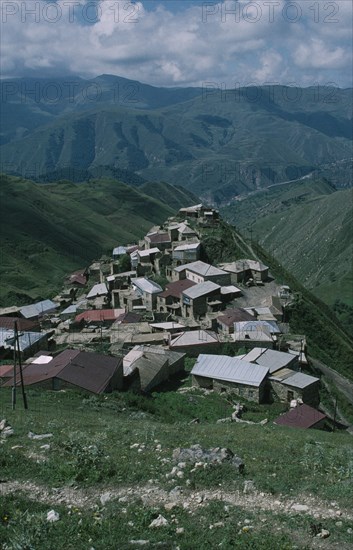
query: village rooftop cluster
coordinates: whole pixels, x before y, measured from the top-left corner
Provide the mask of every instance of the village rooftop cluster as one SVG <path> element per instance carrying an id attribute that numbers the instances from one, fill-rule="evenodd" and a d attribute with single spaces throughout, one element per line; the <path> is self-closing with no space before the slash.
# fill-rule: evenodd
<path id="1" fill-rule="evenodd" d="M 163 225 L 153 227 L 138 244 L 117 243 L 110 259 L 104 258 L 68 276 L 61 294 L 56 297 L 23 307 L 4 308 L 0 310 L 0 383 L 7 388 L 20 383 L 19 373 L 14 374 L 13 360 L 15 345 L 15 321 L 18 329 L 18 347 L 23 363 L 23 380 L 25 386 L 58 390 L 70 387 L 78 388 L 97 394 L 119 390 L 128 390 L 147 393 L 162 387 L 163 383 L 184 372 L 186 357 L 197 359 L 190 373 L 193 387 L 230 393 L 238 399 L 262 403 L 280 401 L 293 406 L 306 405 L 296 416 L 299 427 L 319 427 L 326 417 L 314 409 L 320 404 L 320 380 L 301 371 L 307 365 L 305 335 L 290 334 L 285 312 L 293 299 L 291 289 L 274 281 L 267 266 L 257 259 L 241 258 L 218 265 L 211 265 L 204 260 L 203 237 L 205 230 L 216 229 L 221 223 L 218 211 L 199 205 L 180 209 L 177 216 L 168 219 Z M 287 424 L 296 425 L 291 416 Z"/>

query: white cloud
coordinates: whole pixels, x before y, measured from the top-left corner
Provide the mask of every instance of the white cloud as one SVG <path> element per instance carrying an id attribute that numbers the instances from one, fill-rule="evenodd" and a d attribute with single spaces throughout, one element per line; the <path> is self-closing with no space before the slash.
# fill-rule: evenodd
<path id="1" fill-rule="evenodd" d="M 167 4 L 155 4 L 155 9 L 146 9 L 142 2 L 131 4 L 126 0 L 97 0 L 97 13 L 99 17 L 95 20 L 91 1 L 57 0 L 56 8 L 49 10 L 45 1 L 31 0 L 2 0 L 2 28 L 3 76 L 41 75 L 46 76 L 75 74 L 84 77 L 111 73 L 161 86 L 200 85 L 205 81 L 249 82 L 262 83 L 269 80 L 285 83 L 294 82 L 305 85 L 315 82 L 335 81 L 342 86 L 352 85 L 351 52 L 352 29 L 351 28 L 352 5 L 350 1 L 340 0 L 324 3 L 311 3 L 304 0 L 292 1 L 289 8 L 287 0 L 276 0 L 269 6 L 265 0 L 200 4 L 175 11 L 167 9 Z M 337 14 L 324 7 L 328 4 L 337 6 Z M 36 18 L 28 13 L 30 9 L 37 10 Z M 61 15 L 56 22 L 51 22 L 56 13 Z"/>

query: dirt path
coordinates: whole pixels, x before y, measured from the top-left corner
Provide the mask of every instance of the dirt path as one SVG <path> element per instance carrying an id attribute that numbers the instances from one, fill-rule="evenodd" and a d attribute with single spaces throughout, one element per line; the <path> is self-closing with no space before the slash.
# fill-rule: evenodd
<path id="1" fill-rule="evenodd" d="M 140 487 L 111 487 L 103 488 L 99 491 L 92 489 L 83 490 L 78 488 L 64 487 L 52 489 L 29 482 L 9 481 L 0 484 L 0 495 L 24 493 L 27 498 L 45 503 L 51 506 L 58 504 L 75 506 L 79 508 L 94 508 L 97 504 L 101 505 L 100 499 L 102 495 L 106 495 L 107 500 L 117 499 L 126 503 L 140 499 L 147 506 L 167 506 L 178 505 L 191 510 L 206 505 L 210 501 L 218 500 L 231 505 L 253 511 L 259 510 L 271 512 L 275 514 L 289 514 L 304 513 L 316 518 L 326 519 L 331 518 L 353 520 L 353 511 L 339 508 L 337 504 L 324 502 L 312 496 L 304 495 L 293 498 L 289 498 L 282 495 L 275 497 L 267 493 L 252 492 L 248 494 L 238 491 L 228 492 L 220 490 L 213 490 L 195 491 L 184 489 L 179 489 L 169 492 L 156 485 L 148 485 Z"/>
<path id="2" fill-rule="evenodd" d="M 328 378 L 332 380 L 341 393 L 345 396 L 348 401 L 353 405 L 353 382 L 349 380 L 318 360 L 311 357 L 308 357 L 314 366 Z"/>

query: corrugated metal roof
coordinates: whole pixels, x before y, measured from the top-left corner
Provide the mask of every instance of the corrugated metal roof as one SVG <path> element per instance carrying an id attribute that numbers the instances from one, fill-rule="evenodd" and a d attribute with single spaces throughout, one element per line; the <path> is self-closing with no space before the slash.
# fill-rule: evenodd
<path id="1" fill-rule="evenodd" d="M 10 317 L 4 316 L 0 318 L 0 328 L 14 330 L 14 325 L 17 321 L 17 327 L 19 331 L 36 331 L 37 328 L 40 329 L 40 325 L 39 321 L 33 321 L 16 317 Z"/>
<path id="2" fill-rule="evenodd" d="M 44 314 L 56 310 L 57 306 L 53 301 L 49 300 L 44 300 L 33 304 L 23 307 L 19 310 L 21 314 L 24 318 L 29 319 L 33 317 L 37 317 Z"/>
<path id="3" fill-rule="evenodd" d="M 272 334 L 281 333 L 276 323 L 271 321 L 259 321 L 253 320 L 255 321 L 243 321 L 234 323 L 234 328 L 236 332 L 256 332 L 260 331 L 265 332 Z"/>
<path id="4" fill-rule="evenodd" d="M 286 367 L 293 362 L 294 357 L 291 354 L 279 351 L 272 350 L 265 348 L 257 348 L 259 347 L 253 349 L 245 356 L 245 360 L 251 362 L 255 362 L 260 365 L 268 367 L 271 374 L 277 371 L 282 368 Z"/>
<path id="5" fill-rule="evenodd" d="M 170 242 L 171 240 L 169 234 L 164 232 L 165 233 L 159 233 L 149 234 L 145 236 L 146 240 L 148 240 L 153 244 Z"/>
<path id="6" fill-rule="evenodd" d="M 19 343 L 20 351 L 23 351 L 32 346 L 34 343 L 46 338 L 48 336 L 44 333 L 38 332 L 30 332 L 19 332 Z M 15 334 L 14 330 L 0 328 L 0 347 L 12 349 L 15 343 Z"/>
<path id="7" fill-rule="evenodd" d="M 119 316 L 125 313 L 125 310 L 121 308 L 122 309 L 117 309 L 87 310 L 83 312 L 76 316 L 75 321 L 79 323 L 82 319 L 86 322 L 98 322 L 109 321 L 113 322 L 119 318 Z"/>
<path id="8" fill-rule="evenodd" d="M 265 367 L 256 365 L 235 357 L 231 357 L 223 355 L 212 355 L 200 354 L 198 359 L 191 372 L 192 375 L 197 375 L 218 380 L 221 380 L 259 387 L 267 374 L 269 369 Z"/>
<path id="9" fill-rule="evenodd" d="M 174 268 L 174 271 L 181 272 L 187 269 L 188 270 L 196 274 L 203 276 L 210 276 L 225 275 L 226 273 L 225 271 L 204 262 L 200 260 L 182 265 Z"/>
<path id="10" fill-rule="evenodd" d="M 237 287 L 233 285 L 228 285 L 230 286 L 222 286 L 221 289 L 221 293 L 222 295 L 231 294 L 242 293 L 242 291 Z"/>
<path id="11" fill-rule="evenodd" d="M 184 291 L 183 290 L 183 295 L 187 296 L 188 298 L 193 299 L 206 295 L 217 290 L 221 288 L 220 285 L 217 284 L 211 281 L 205 281 L 205 282 L 197 284 L 194 286 Z"/>
<path id="12" fill-rule="evenodd" d="M 150 280 L 144 277 L 139 277 L 141 278 L 132 279 L 131 281 L 133 285 L 134 286 L 141 291 L 150 294 L 155 294 L 159 293 L 163 291 L 162 287 L 153 281 Z"/>
<path id="13" fill-rule="evenodd" d="M 194 330 L 190 331 L 186 331 L 171 341 L 171 346 L 187 346 L 219 343 L 217 334 L 211 331 L 201 330 Z"/>
<path id="14" fill-rule="evenodd" d="M 179 298 L 184 290 L 196 285 L 196 283 L 195 282 L 188 279 L 184 279 L 170 283 L 167 284 L 166 288 L 160 295 L 160 297 L 166 298 L 170 296 L 172 297 Z"/>
<path id="15" fill-rule="evenodd" d="M 108 294 L 108 290 L 106 284 L 104 283 L 100 283 L 93 286 L 93 287 L 87 295 L 87 298 L 94 298 L 98 296 L 102 296 Z"/>
<path id="16" fill-rule="evenodd" d="M 285 379 L 282 383 L 289 386 L 294 387 L 301 389 L 303 389 L 311 385 L 311 384 L 319 382 L 319 379 L 303 373 L 301 372 L 295 372 L 293 375 Z"/>
<path id="17" fill-rule="evenodd" d="M 65 350 L 57 356 L 48 364 L 29 364 L 23 374 L 25 385 L 32 385 L 44 381 L 48 379 L 57 378 L 88 391 L 95 393 L 100 393 L 104 391 L 119 365 L 121 365 L 122 359 L 89 352 L 81 352 L 78 350 Z M 12 379 L 5 385 L 12 386 Z"/>
<path id="18" fill-rule="evenodd" d="M 229 327 L 234 325 L 235 322 L 246 321 L 253 320 L 254 319 L 253 315 L 252 315 L 242 308 L 235 308 L 233 309 L 225 310 L 224 314 L 217 317 L 217 320 L 221 323 Z"/>
<path id="19" fill-rule="evenodd" d="M 126 254 L 127 248 L 123 246 L 119 246 L 113 249 L 113 256 L 117 256 Z"/>
<path id="20" fill-rule="evenodd" d="M 156 247 L 148 249 L 145 250 L 137 251 L 136 250 L 136 254 L 141 257 L 147 257 L 151 255 L 151 254 L 155 254 L 161 251 Z M 134 253 L 130 256 L 132 257 L 135 253 Z"/>
<path id="21" fill-rule="evenodd" d="M 180 252 L 190 250 L 197 250 L 200 246 L 200 242 L 198 242 L 196 243 L 186 244 L 178 246 L 175 248 L 174 248 L 173 252 Z"/>
<path id="22" fill-rule="evenodd" d="M 164 330 L 179 329 L 181 329 L 185 328 L 185 325 L 175 322 L 162 322 L 158 323 L 149 323 L 149 325 L 153 328 Z"/>

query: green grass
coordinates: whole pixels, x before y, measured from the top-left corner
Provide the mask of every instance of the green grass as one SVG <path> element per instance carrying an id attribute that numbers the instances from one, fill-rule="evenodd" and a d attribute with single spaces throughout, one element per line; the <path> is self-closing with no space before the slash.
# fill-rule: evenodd
<path id="1" fill-rule="evenodd" d="M 138 189 L 112 179 L 94 180 L 80 184 L 65 182 L 42 185 L 18 178 L 2 176 L 0 183 L 0 226 L 2 238 L 0 278 L 1 282 L 0 301 L 1 306 L 27 303 L 31 300 L 51 297 L 57 293 L 62 284 L 64 276 L 74 270 L 88 265 L 103 254 L 111 256 L 112 248 L 120 244 L 127 244 L 139 240 L 153 224 L 164 222 L 166 218 L 174 213 L 173 209 L 163 202 L 163 184 L 159 184 L 160 200 L 149 197 Z M 188 196 L 176 190 L 174 205 L 191 204 Z M 166 186 L 167 193 L 171 194 L 171 186 Z"/>
<path id="2" fill-rule="evenodd" d="M 223 210 L 223 215 L 249 236 L 249 230 L 251 225 L 253 235 L 253 239 L 257 241 L 274 256 L 307 288 L 331 307 L 338 300 L 350 307 L 353 307 L 352 248 L 351 235 L 353 227 L 353 197 L 351 189 L 336 191 L 327 181 L 311 180 L 304 180 L 289 185 L 276 187 L 234 203 Z M 345 313 L 336 308 L 336 312 L 345 320 Z"/>
<path id="3" fill-rule="evenodd" d="M 183 395 L 169 392 L 155 396 L 155 410 L 147 412 L 151 399 L 142 396 L 135 402 L 130 394 L 113 394 L 97 398 L 73 391 L 59 392 L 28 390 L 29 411 L 23 411 L 19 398 L 15 412 L 11 408 L 11 391 L 2 389 L 0 393 L 0 410 L 16 433 L 0 446 L 1 479 L 33 482 L 45 489 L 48 502 L 29 499 L 27 493 L 2 496 L 0 508 L 0 536 L 4 550 L 35 549 L 109 549 L 133 547 L 129 541 L 142 539 L 171 548 L 191 549 L 222 546 L 226 548 L 275 549 L 310 548 L 313 540 L 313 527 L 321 522 L 323 527 L 331 532 L 330 543 L 348 544 L 350 522 L 344 519 L 338 528 L 334 520 L 315 520 L 305 515 L 290 515 L 232 505 L 219 499 L 207 501 L 193 508 L 185 509 L 179 504 L 170 511 L 164 509 L 163 503 L 147 504 L 140 501 L 138 495 L 146 487 L 158 487 L 168 491 L 177 485 L 181 487 L 187 500 L 188 491 L 217 490 L 221 495 L 243 490 L 244 479 L 254 481 L 257 490 L 281 499 L 291 498 L 300 503 L 305 496 L 314 495 L 328 506 L 334 500 L 342 510 L 351 505 L 353 462 L 353 449 L 347 434 L 288 429 L 273 425 L 216 424 L 215 419 L 220 412 L 216 397 L 210 394 L 201 399 L 202 411 L 197 401 L 192 404 L 201 418 L 200 424 L 189 425 L 190 412 Z M 191 465 L 186 465 L 184 478 L 171 479 L 166 476 L 175 464 L 171 459 L 174 448 L 197 443 L 205 447 L 226 446 L 242 458 L 245 464 L 245 473 L 239 474 L 229 464 L 193 469 Z M 49 502 L 54 487 L 71 487 L 71 496 L 75 500 L 76 488 L 89 492 L 90 504 L 83 506 Z M 130 488 L 135 491 L 128 501 L 111 500 L 104 508 L 98 499 L 105 491 Z M 168 526 L 153 530 L 148 526 L 161 513 L 168 521 Z M 53 434 L 52 438 L 40 441 L 27 438 L 28 431 Z M 60 514 L 60 521 L 49 525 L 45 515 L 51 508 Z M 224 527 L 209 529 L 216 522 L 224 522 Z M 184 533 L 176 534 L 176 527 L 184 527 Z M 255 406 L 249 413 L 259 413 L 259 406 Z M 50 449 L 40 449 L 44 443 L 50 443 Z M 167 403 L 170 417 L 165 421 Z"/>

